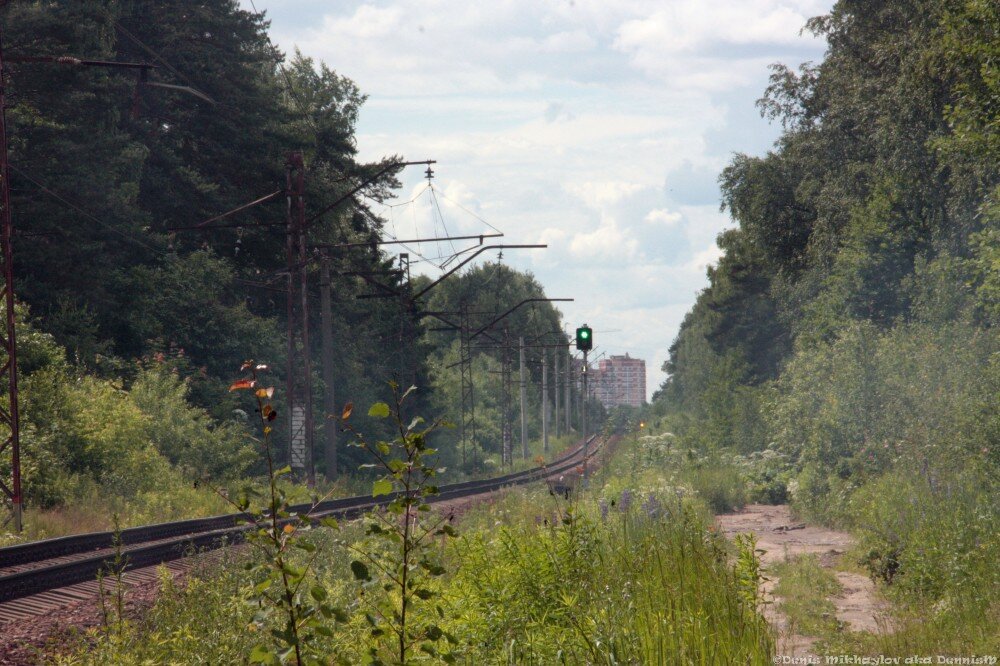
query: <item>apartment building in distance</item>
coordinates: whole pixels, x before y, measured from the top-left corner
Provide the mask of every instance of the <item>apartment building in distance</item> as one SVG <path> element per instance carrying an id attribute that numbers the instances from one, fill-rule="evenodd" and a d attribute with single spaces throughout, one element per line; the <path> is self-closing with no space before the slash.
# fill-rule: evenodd
<path id="1" fill-rule="evenodd" d="M 592 374 L 589 380 L 593 396 L 599 400 L 606 407 L 625 405 L 637 407 L 642 406 L 646 400 L 646 372 L 644 360 L 632 358 L 627 354 L 599 360 L 598 367 L 591 369 Z"/>

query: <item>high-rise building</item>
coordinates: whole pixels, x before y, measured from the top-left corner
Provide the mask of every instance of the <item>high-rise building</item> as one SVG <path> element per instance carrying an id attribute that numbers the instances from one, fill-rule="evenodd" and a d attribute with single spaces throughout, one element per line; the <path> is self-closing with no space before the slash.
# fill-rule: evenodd
<path id="1" fill-rule="evenodd" d="M 592 371 L 590 379 L 593 395 L 606 407 L 625 405 L 639 407 L 645 403 L 646 391 L 645 360 L 631 358 L 627 353 L 622 356 L 615 356 L 599 361 L 598 367 Z"/>

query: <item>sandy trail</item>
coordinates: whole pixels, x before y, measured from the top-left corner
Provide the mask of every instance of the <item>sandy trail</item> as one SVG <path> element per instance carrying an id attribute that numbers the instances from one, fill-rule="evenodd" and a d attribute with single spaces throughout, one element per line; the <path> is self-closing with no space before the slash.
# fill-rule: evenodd
<path id="1" fill-rule="evenodd" d="M 837 618 L 850 631 L 878 632 L 886 625 L 887 607 L 878 595 L 871 580 L 857 573 L 834 570 L 839 556 L 854 544 L 852 537 L 846 533 L 805 524 L 793 518 L 787 505 L 747 505 L 741 512 L 717 516 L 717 521 L 723 533 L 729 538 L 742 533 L 756 534 L 758 548 L 765 551 L 761 558 L 765 576 L 770 579 L 763 584 L 763 592 L 768 602 L 781 602 L 772 592 L 778 580 L 767 572 L 773 565 L 795 556 L 805 554 L 816 554 L 822 566 L 833 570 L 843 588 L 842 592 L 831 599 L 836 608 Z M 812 651 L 817 638 L 798 634 L 790 630 L 787 619 L 778 610 L 778 603 L 769 603 L 764 613 L 778 632 L 778 654 L 792 656 L 818 656 Z"/>

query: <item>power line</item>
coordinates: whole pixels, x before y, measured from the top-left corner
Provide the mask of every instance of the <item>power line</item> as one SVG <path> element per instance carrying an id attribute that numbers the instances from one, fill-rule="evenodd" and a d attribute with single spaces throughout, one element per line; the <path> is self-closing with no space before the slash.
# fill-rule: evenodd
<path id="1" fill-rule="evenodd" d="M 442 193 L 439 193 L 441 197 L 476 219 L 500 234 L 500 230 L 481 217 L 477 215 L 460 204 L 449 198 Z"/>
<path id="2" fill-rule="evenodd" d="M 49 188 L 21 169 L 12 164 L 8 164 L 9 168 L 16 172 L 41 190 L 92 221 L 121 236 L 126 239 L 155 253 L 166 256 L 168 253 L 152 246 L 147 243 L 132 236 L 119 229 L 113 225 L 104 221 L 63 196 L 57 192 Z"/>
<path id="3" fill-rule="evenodd" d="M 168 70 L 193 87 L 196 84 L 188 77 L 174 67 L 156 51 L 147 45 L 125 28 L 121 24 L 115 17 L 102 7 L 96 8 L 109 19 L 123 34 L 137 45 L 148 54 L 164 66 Z"/>

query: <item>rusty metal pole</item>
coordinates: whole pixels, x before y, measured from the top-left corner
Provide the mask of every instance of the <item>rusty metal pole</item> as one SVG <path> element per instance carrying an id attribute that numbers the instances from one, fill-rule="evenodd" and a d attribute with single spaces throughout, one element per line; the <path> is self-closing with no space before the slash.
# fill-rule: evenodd
<path id="1" fill-rule="evenodd" d="M 519 395 L 520 411 L 521 433 L 522 459 L 527 460 L 529 448 L 528 437 L 526 394 L 526 375 L 525 342 L 523 336 L 519 336 Z"/>
<path id="2" fill-rule="evenodd" d="M 561 437 L 562 431 L 560 416 L 560 379 L 559 368 L 560 350 L 556 349 L 553 354 L 553 392 L 554 416 L 553 420 L 556 430 L 555 434 L 557 438 Z"/>
<path id="3" fill-rule="evenodd" d="M 549 401 L 547 349 L 542 348 L 542 378 L 541 401 L 542 431 L 542 448 L 543 452 L 547 453 L 549 448 L 549 413 L 550 405 Z"/>
<path id="4" fill-rule="evenodd" d="M 323 423 L 325 451 L 325 475 L 328 480 L 333 481 L 337 476 L 337 442 L 335 393 L 334 389 L 333 344 L 330 263 L 329 255 L 325 251 L 321 258 L 320 284 L 322 340 L 322 371 L 324 386 L 324 416 Z"/>
<path id="5" fill-rule="evenodd" d="M 15 307 L 12 255 L 12 223 L 10 201 L 8 150 L 6 133 L 5 104 L 2 46 L 0 41 L 0 178 L 2 182 L 2 216 L 0 220 L 0 252 L 2 256 L 4 285 L 2 294 L 6 310 L 5 323 L 5 334 L 0 342 L 0 346 L 7 353 L 7 360 L 0 369 L 0 376 L 6 373 L 8 382 L 8 396 L 6 408 L 0 407 L 0 421 L 9 427 L 9 435 L 0 446 L 0 452 L 10 449 L 12 473 L 12 481 L 9 487 L 0 478 L 0 488 L 12 503 L 12 518 L 15 531 L 20 532 L 23 528 L 23 507 L 21 484 L 19 427 L 18 371 L 14 305 Z"/>
<path id="6" fill-rule="evenodd" d="M 564 392 L 565 431 L 569 436 L 572 431 L 571 417 L 572 413 L 572 397 L 571 393 L 572 371 L 572 357 L 568 352 L 564 358 L 565 363 L 564 378 L 564 385 L 563 383 Z"/>
<path id="7" fill-rule="evenodd" d="M 286 162 L 286 193 L 287 203 L 286 250 L 287 270 L 286 325 L 287 357 L 286 386 L 289 426 L 289 464 L 292 468 L 301 472 L 304 465 L 302 446 L 304 419 L 297 400 L 295 379 L 298 368 L 298 359 L 295 330 L 295 281 L 294 268 L 296 253 L 296 236 L 293 220 L 293 164 Z"/>
<path id="8" fill-rule="evenodd" d="M 503 328 L 503 343 L 501 361 L 501 377 L 502 425 L 502 465 L 513 465 L 512 446 L 512 412 L 511 403 L 512 399 L 511 376 L 512 372 L 511 347 L 511 340 L 508 328 Z"/>
<path id="9" fill-rule="evenodd" d="M 299 393 L 304 413 L 304 443 L 305 457 L 304 462 L 307 483 L 309 487 L 315 486 L 314 421 L 312 398 L 312 381 L 309 334 L 308 281 L 308 258 L 305 234 L 304 177 L 305 169 L 301 152 L 289 153 L 289 162 L 295 172 L 293 201 L 294 213 L 292 217 L 293 221 L 296 250 L 297 278 L 300 303 L 301 371 Z"/>

